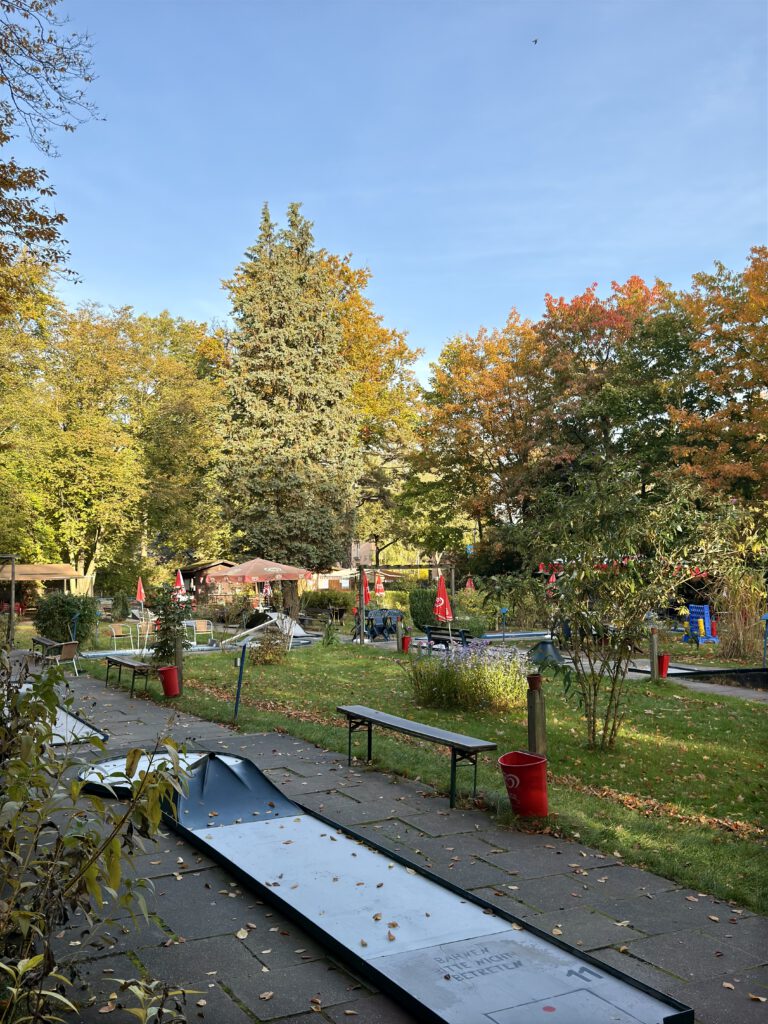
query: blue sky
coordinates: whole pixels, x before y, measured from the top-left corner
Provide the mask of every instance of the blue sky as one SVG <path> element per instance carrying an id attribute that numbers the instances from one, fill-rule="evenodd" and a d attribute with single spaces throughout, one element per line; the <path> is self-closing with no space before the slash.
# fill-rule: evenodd
<path id="1" fill-rule="evenodd" d="M 255 237 L 263 201 L 280 217 L 291 200 L 302 201 L 322 247 L 352 256 L 374 273 L 370 293 L 387 324 L 409 331 L 409 340 L 435 358 L 447 337 L 503 323 L 510 306 L 537 318 L 545 291 L 571 296 L 596 280 L 603 290 L 634 273 L 684 286 L 717 258 L 733 268 L 743 266 L 750 246 L 766 242 L 767 230 L 767 5 L 749 0 L 627 0 L 552 2 L 462 0 L 63 0 L 74 24 L 93 33 L 97 79 L 91 94 L 104 119 L 59 140 L 61 157 L 48 165 L 81 285 L 61 289 L 68 302 L 89 300 L 200 319 L 227 318 L 227 299 L 220 287 Z M 40 156 L 19 145 L 17 153 L 40 164 Z"/>

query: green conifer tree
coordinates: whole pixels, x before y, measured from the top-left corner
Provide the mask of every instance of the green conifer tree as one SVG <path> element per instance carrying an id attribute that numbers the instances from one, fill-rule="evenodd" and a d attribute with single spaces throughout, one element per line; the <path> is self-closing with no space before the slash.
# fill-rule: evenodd
<path id="1" fill-rule="evenodd" d="M 341 332 L 334 281 L 314 245 L 311 223 L 301 215 L 299 203 L 288 208 L 286 228 L 277 228 L 265 204 L 258 238 L 226 286 L 230 293 L 235 329 L 228 392 L 228 417 L 222 476 L 223 503 L 239 553 L 253 557 L 265 557 L 318 570 L 349 560 L 358 459 L 354 414 L 349 402 L 351 375 L 341 355 Z"/>

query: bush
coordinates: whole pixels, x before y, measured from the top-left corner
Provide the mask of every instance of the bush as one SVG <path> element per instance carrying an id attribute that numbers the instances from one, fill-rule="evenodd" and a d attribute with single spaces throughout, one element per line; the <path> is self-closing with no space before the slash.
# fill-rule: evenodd
<path id="1" fill-rule="evenodd" d="M 114 623 L 126 618 L 129 614 L 130 608 L 130 604 L 128 596 L 125 592 L 119 592 L 114 595 L 112 605 L 112 619 Z"/>
<path id="2" fill-rule="evenodd" d="M 409 627 L 413 626 L 413 621 L 411 617 L 410 602 L 410 594 L 413 592 L 409 590 L 386 590 L 384 597 L 381 600 L 384 606 L 390 609 L 398 610 L 404 613 L 405 623 Z"/>
<path id="3" fill-rule="evenodd" d="M 485 642 L 474 642 L 467 647 L 455 646 L 443 654 L 425 654 L 409 659 L 404 668 L 411 684 L 417 703 L 423 706 L 471 711 L 482 710 L 505 711 L 525 704 L 527 688 L 525 658 L 515 652 L 492 648 Z"/>
<path id="4" fill-rule="evenodd" d="M 95 598 L 67 594 L 58 590 L 38 600 L 35 622 L 38 633 L 52 640 L 64 642 L 72 639 L 73 620 L 77 617 L 76 636 L 82 648 L 89 643 L 96 632 L 98 607 Z"/>
<path id="5" fill-rule="evenodd" d="M 167 666 L 176 664 L 176 651 L 177 639 L 181 640 L 182 649 L 190 648 L 191 642 L 187 635 L 184 621 L 188 614 L 187 606 L 178 602 L 176 598 L 176 593 L 170 585 L 164 584 L 154 605 L 158 615 L 156 626 L 156 640 L 152 658 L 154 664 Z"/>
<path id="6" fill-rule="evenodd" d="M 0 791 L 4 795 L 0 827 L 0 890 L 3 894 L 0 921 L 0 959 L 4 973 L 1 987 L 2 1020 L 61 1021 L 62 1008 L 79 1011 L 69 1000 L 75 997 L 64 974 L 77 975 L 77 955 L 96 955 L 88 946 L 103 943 L 102 930 L 112 922 L 105 916 L 106 896 L 123 924 L 138 911 L 147 912 L 143 893 L 152 883 L 137 877 L 132 854 L 146 852 L 142 838 L 155 835 L 161 823 L 161 807 L 180 783 L 170 764 L 178 764 L 177 748 L 171 739 L 159 740 L 151 754 L 158 755 L 153 771 L 138 775 L 126 765 L 132 791 L 131 800 L 119 804 L 93 797 L 81 801 L 77 772 L 90 763 L 87 754 L 78 757 L 70 747 L 51 746 L 58 698 L 55 687 L 63 678 L 58 669 L 33 678 L 31 688 L 24 693 L 12 679 L 8 654 L 0 650 L 0 701 L 4 710 L 0 723 Z M 144 1020 L 186 1020 L 171 1010 L 160 1012 L 169 995 L 166 987 L 136 980 L 130 990 L 148 1012 Z M 143 751 L 132 750 L 126 761 L 135 765 Z M 59 934 L 70 924 L 69 944 Z M 150 1016 L 150 1004 L 156 1005 L 158 1012 Z M 103 751 L 101 740 L 92 745 Z"/>
<path id="7" fill-rule="evenodd" d="M 421 629 L 428 625 L 438 625 L 437 621 L 432 612 L 437 594 L 436 587 L 414 589 L 409 594 L 409 603 L 412 622 L 415 627 Z"/>
<path id="8" fill-rule="evenodd" d="M 451 628 L 456 630 L 463 629 L 467 630 L 471 636 L 478 639 L 482 637 L 489 627 L 485 617 L 476 615 L 467 615 L 457 614 L 451 624 Z"/>
<path id="9" fill-rule="evenodd" d="M 307 610 L 314 609 L 325 609 L 331 606 L 343 608 L 348 611 L 357 604 L 357 590 L 344 590 L 328 589 L 316 591 L 305 591 L 302 596 L 302 603 Z"/>
<path id="10" fill-rule="evenodd" d="M 249 662 L 256 665 L 271 665 L 283 663 L 288 653 L 289 637 L 276 628 L 267 628 L 259 634 L 258 644 L 249 646 L 248 651 Z"/>

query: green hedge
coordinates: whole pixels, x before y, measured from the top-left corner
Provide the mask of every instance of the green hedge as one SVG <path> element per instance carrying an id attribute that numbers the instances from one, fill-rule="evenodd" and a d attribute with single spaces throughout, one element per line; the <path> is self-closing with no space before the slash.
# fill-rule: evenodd
<path id="1" fill-rule="evenodd" d="M 409 595 L 410 611 L 413 624 L 417 629 L 423 629 L 426 625 L 438 625 L 433 613 L 433 609 L 437 593 L 436 588 L 422 588 L 411 591 Z"/>
<path id="2" fill-rule="evenodd" d="M 46 638 L 64 643 L 71 639 L 71 628 L 74 617 L 78 616 L 76 637 L 82 647 L 86 646 L 95 634 L 97 626 L 97 603 L 95 599 L 84 596 L 77 596 L 58 591 L 41 598 L 37 603 L 37 609 L 34 622 L 38 633 Z"/>
<path id="3" fill-rule="evenodd" d="M 316 591 L 305 591 L 302 597 L 302 603 L 306 609 L 324 609 L 331 606 L 344 608 L 348 610 L 357 604 L 357 591 L 352 589 L 348 590 L 327 589 Z"/>

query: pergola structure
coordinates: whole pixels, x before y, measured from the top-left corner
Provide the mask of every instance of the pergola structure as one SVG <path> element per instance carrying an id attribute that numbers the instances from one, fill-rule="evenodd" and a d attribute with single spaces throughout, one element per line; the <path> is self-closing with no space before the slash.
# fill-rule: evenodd
<path id="1" fill-rule="evenodd" d="M 85 578 L 72 566 L 65 563 L 31 564 L 18 563 L 16 554 L 0 554 L 0 582 L 10 582 L 9 618 L 7 629 L 7 643 L 12 647 L 14 641 L 15 627 L 16 584 L 21 582 L 62 581 Z"/>

